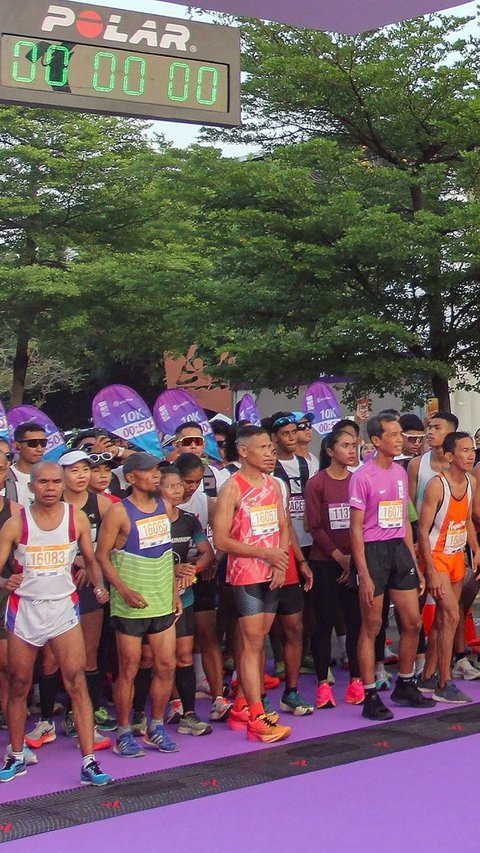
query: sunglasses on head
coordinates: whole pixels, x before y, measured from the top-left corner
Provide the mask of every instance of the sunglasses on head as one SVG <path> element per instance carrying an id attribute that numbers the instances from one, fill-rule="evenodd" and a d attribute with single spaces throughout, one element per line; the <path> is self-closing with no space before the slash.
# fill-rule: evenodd
<path id="1" fill-rule="evenodd" d="M 281 427 L 286 425 L 295 424 L 295 418 L 292 414 L 292 416 L 284 416 L 279 418 L 273 422 L 272 426 L 273 428 L 277 427 Z"/>
<path id="2" fill-rule="evenodd" d="M 411 435 L 407 433 L 402 432 L 402 436 L 407 439 L 407 441 L 414 443 L 420 443 L 424 440 L 425 436 L 425 434 L 417 435 Z"/>
<path id="3" fill-rule="evenodd" d="M 178 443 L 183 446 L 191 446 L 193 445 L 199 447 L 203 445 L 204 441 L 203 437 L 199 436 L 185 436 L 178 440 Z"/>
<path id="4" fill-rule="evenodd" d="M 312 424 L 308 422 L 301 422 L 297 424 L 297 429 L 300 431 L 304 431 L 308 429 L 312 429 Z"/>
<path id="5" fill-rule="evenodd" d="M 96 464 L 100 462 L 110 462 L 114 458 L 112 453 L 106 451 L 101 453 L 93 453 L 89 454 L 89 459 L 92 463 Z"/>
<path id="6" fill-rule="evenodd" d="M 41 439 L 28 439 L 18 440 L 17 444 L 18 443 L 25 443 L 29 448 L 33 448 L 38 447 L 46 448 L 47 444 L 47 438 L 43 438 Z"/>

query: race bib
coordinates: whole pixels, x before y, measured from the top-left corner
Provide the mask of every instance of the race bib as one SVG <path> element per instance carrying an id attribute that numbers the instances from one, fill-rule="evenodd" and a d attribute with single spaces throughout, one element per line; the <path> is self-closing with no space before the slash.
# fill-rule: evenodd
<path id="1" fill-rule="evenodd" d="M 289 511 L 291 516 L 298 518 L 303 518 L 304 513 L 305 509 L 305 502 L 304 498 L 300 495 L 291 495 L 289 499 Z"/>
<path id="2" fill-rule="evenodd" d="M 378 526 L 383 529 L 396 528 L 401 528 L 403 525 L 403 500 L 393 500 L 391 501 L 381 501 L 378 506 Z"/>
<path id="3" fill-rule="evenodd" d="M 249 511 L 251 528 L 254 536 L 262 537 L 270 535 L 279 531 L 279 526 L 277 508 L 276 504 L 258 507 L 251 507 Z"/>
<path id="4" fill-rule="evenodd" d="M 167 514 L 162 514 L 143 520 L 136 520 L 136 524 L 139 540 L 139 549 L 144 550 L 169 544 L 171 540 L 170 531 L 170 524 Z"/>
<path id="5" fill-rule="evenodd" d="M 350 526 L 350 508 L 349 504 L 343 503 L 336 504 L 328 504 L 328 510 L 330 523 L 330 527 L 332 530 L 339 529 L 348 529 Z"/>
<path id="6" fill-rule="evenodd" d="M 39 575 L 59 576 L 71 568 L 71 544 L 62 544 L 49 546 L 27 546 L 25 549 L 25 571 Z"/>
<path id="7" fill-rule="evenodd" d="M 466 522 L 455 522 L 451 521 L 448 526 L 446 534 L 444 549 L 444 554 L 453 554 L 463 550 L 467 543 L 467 535 Z"/>

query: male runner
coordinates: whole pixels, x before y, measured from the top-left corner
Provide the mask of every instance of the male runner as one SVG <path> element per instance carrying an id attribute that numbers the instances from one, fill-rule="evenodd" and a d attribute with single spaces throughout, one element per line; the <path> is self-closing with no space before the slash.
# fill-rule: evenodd
<path id="1" fill-rule="evenodd" d="M 218 491 L 223 484 L 229 477 L 229 472 L 210 463 L 206 455 L 205 442 L 201 425 L 192 421 L 188 421 L 177 428 L 175 432 L 175 447 L 176 451 L 169 458 L 170 463 L 174 463 L 180 453 L 192 453 L 201 458 L 204 466 L 204 474 L 202 488 L 209 497 L 216 498 Z"/>
<path id="2" fill-rule="evenodd" d="M 47 440 L 44 428 L 33 422 L 28 422 L 17 427 L 14 433 L 14 447 L 18 454 L 17 461 L 10 466 L 7 479 L 7 489 L 9 483 L 14 485 L 16 494 L 9 492 L 9 496 L 15 500 L 23 506 L 27 506 L 32 502 L 33 497 L 29 487 L 31 473 L 33 466 L 41 460 L 46 450 Z"/>
<path id="3" fill-rule="evenodd" d="M 108 774 L 103 773 L 95 760 L 93 742 L 93 713 L 85 678 L 85 649 L 78 614 L 78 597 L 72 578 L 71 567 L 79 546 L 99 602 L 106 602 L 108 598 L 93 551 L 88 520 L 82 512 L 60 501 L 64 485 L 62 468 L 54 462 L 39 462 L 32 469 L 30 487 L 34 502 L 6 522 L 0 533 L 0 566 L 4 566 L 14 548 L 14 572 L 9 579 L 0 579 L 0 585 L 10 592 L 7 612 L 9 693 L 8 716 L 11 750 L 0 773 L 0 781 L 10 781 L 27 771 L 23 752 L 27 697 L 38 651 L 48 640 L 60 667 L 65 687 L 72 700 L 74 717 L 83 758 L 81 782 L 86 785 L 104 785 L 113 781 Z"/>
<path id="4" fill-rule="evenodd" d="M 382 625 L 383 594 L 387 591 L 398 613 L 401 626 L 399 648 L 399 674 L 391 698 L 396 704 L 419 708 L 432 707 L 434 703 L 425 699 L 416 687 L 413 680 L 415 659 L 421 622 L 417 592 L 419 585 L 411 528 L 408 518 L 408 482 L 404 469 L 393 461 L 402 449 L 401 427 L 396 417 L 386 414 L 370 418 L 367 424 L 368 435 L 375 447 L 376 455 L 354 473 L 350 482 L 349 499 L 351 510 L 351 532 L 352 554 L 358 577 L 362 621 L 358 646 L 358 658 L 365 689 L 365 700 L 362 715 L 371 720 L 387 720 L 393 717 L 392 712 L 384 705 L 377 692 L 375 684 L 375 639 Z"/>
<path id="5" fill-rule="evenodd" d="M 288 563 L 289 533 L 279 484 L 265 473 L 271 467 L 271 440 L 263 428 L 255 426 L 245 426 L 238 431 L 237 444 L 241 466 L 239 472 L 232 475 L 220 491 L 214 521 L 214 538 L 216 547 L 228 554 L 227 581 L 232 584 L 235 603 L 239 617 L 239 646 L 237 661 L 241 684 L 249 707 L 249 718 L 246 726 L 248 739 L 270 742 L 281 740 L 289 736 L 291 729 L 280 725 L 267 715 L 261 700 L 263 689 L 263 651 L 265 638 L 271 627 L 278 605 L 280 588 L 283 584 Z"/>
<path id="6" fill-rule="evenodd" d="M 472 700 L 462 693 L 451 680 L 451 662 L 454 637 L 459 618 L 459 603 L 465 571 L 465 548 L 468 542 L 473 555 L 473 571 L 477 578 L 480 572 L 480 552 L 472 519 L 472 501 L 474 481 L 469 474 L 473 467 L 475 458 L 475 448 L 471 436 L 464 432 L 453 432 L 446 436 L 443 443 L 444 458 L 449 467 L 447 471 L 435 476 L 426 487 L 419 521 L 418 534 L 421 560 L 425 569 L 428 590 L 436 602 L 435 618 L 429 635 L 424 672 L 419 686 L 423 693 L 432 690 L 435 701 L 457 704 L 463 704 Z M 434 674 L 438 665 L 438 680 Z"/>
<path id="7" fill-rule="evenodd" d="M 295 411 L 292 413 L 295 417 L 297 428 L 295 454 L 306 459 L 309 469 L 309 474 L 311 478 L 319 471 L 319 462 L 318 457 L 313 455 L 309 449 L 313 435 L 313 422 L 315 418 L 313 413 L 306 413 Z"/>
<path id="8" fill-rule="evenodd" d="M 116 633 L 119 672 L 114 687 L 114 698 L 118 722 L 118 735 L 114 751 L 121 757 L 142 757 L 145 751 L 135 742 L 130 723 L 135 678 L 141 658 L 142 639 L 146 637 L 152 653 L 154 670 L 151 684 L 152 718 L 144 739 L 146 746 L 168 753 L 177 751 L 177 745 L 170 739 L 164 724 L 164 712 L 171 693 L 175 669 L 175 622 L 181 612 L 181 606 L 174 578 L 170 524 L 163 500 L 158 497 L 160 482 L 159 459 L 145 452 L 130 454 L 123 467 L 124 476 L 132 488 L 132 495 L 109 508 L 102 522 L 97 545 L 97 558 L 107 580 L 111 585 L 111 624 Z"/>
<path id="9" fill-rule="evenodd" d="M 443 443 L 447 434 L 454 432 L 458 429 L 458 419 L 451 413 L 438 411 L 433 414 L 429 421 L 426 432 L 426 440 L 429 450 L 421 455 L 414 457 L 409 464 L 407 468 L 410 497 L 418 513 L 420 513 L 423 498 L 427 484 L 436 474 L 441 473 L 448 469 L 448 464 L 445 459 L 443 449 Z"/>

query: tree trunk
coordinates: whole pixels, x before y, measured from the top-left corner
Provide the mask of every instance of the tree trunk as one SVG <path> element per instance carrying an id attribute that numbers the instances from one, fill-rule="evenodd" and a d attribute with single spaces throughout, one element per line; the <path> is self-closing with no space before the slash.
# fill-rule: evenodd
<path id="1" fill-rule="evenodd" d="M 441 411 L 450 412 L 451 410 L 448 381 L 443 377 L 436 374 L 432 376 L 432 382 L 433 396 L 438 399 L 439 409 Z"/>
<path id="2" fill-rule="evenodd" d="M 29 353 L 28 348 L 29 340 L 29 336 L 26 330 L 20 326 L 17 336 L 16 351 L 13 366 L 13 373 L 11 390 L 10 407 L 22 405 L 25 387 L 26 376 L 29 360 Z"/>

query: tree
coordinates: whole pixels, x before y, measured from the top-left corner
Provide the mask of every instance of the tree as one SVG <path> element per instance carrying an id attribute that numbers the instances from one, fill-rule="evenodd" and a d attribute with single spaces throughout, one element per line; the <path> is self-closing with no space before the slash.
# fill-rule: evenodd
<path id="1" fill-rule="evenodd" d="M 226 345 L 237 360 L 229 375 L 254 386 L 287 387 L 322 372 L 350 374 L 355 380 L 351 393 L 393 390 L 420 401 L 433 392 L 443 408 L 448 407 L 448 381 L 454 379 L 465 387 L 467 373 L 475 373 L 480 355 L 479 226 L 480 128 L 478 124 L 479 39 L 460 36 L 467 19 L 444 16 L 413 21 L 351 38 L 247 21 L 243 27 L 245 83 L 244 87 L 245 129 L 207 135 L 262 144 L 265 160 L 229 167 L 236 183 L 209 185 L 209 224 L 217 224 L 217 286 L 209 296 L 209 311 L 214 303 L 217 325 L 201 343 L 213 362 Z M 219 244 L 223 233 L 226 251 Z"/>

